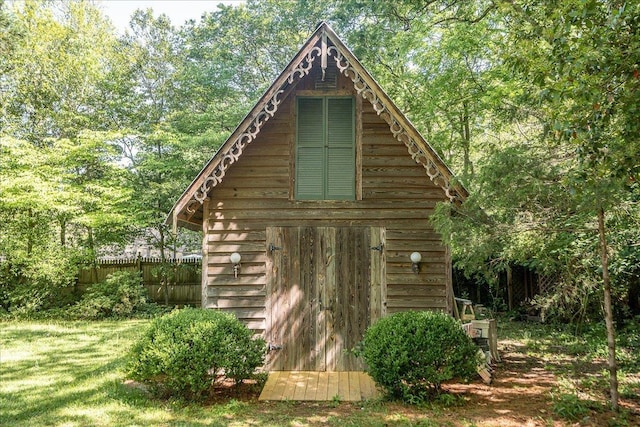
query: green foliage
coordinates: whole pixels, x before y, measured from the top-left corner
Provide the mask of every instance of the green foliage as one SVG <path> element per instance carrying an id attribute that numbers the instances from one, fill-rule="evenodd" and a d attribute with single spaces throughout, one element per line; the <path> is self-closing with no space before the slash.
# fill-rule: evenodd
<path id="1" fill-rule="evenodd" d="M 410 311 L 395 314 L 381 319 L 366 331 L 360 353 L 367 365 L 367 370 L 375 382 L 384 388 L 390 397 L 398 398 L 410 403 L 420 403 L 439 391 L 442 382 L 457 378 L 467 379 L 474 375 L 479 364 L 478 349 L 464 332 L 459 323 L 447 314 L 438 312 L 415 312 Z"/>
<path id="2" fill-rule="evenodd" d="M 557 415 L 571 421 L 577 421 L 583 418 L 589 414 L 590 410 L 589 404 L 579 398 L 576 394 L 570 393 L 552 393 L 552 400 L 553 404 L 552 406 L 553 412 Z"/>
<path id="3" fill-rule="evenodd" d="M 13 44 L 7 56 L 3 55 L 2 64 L 10 71 L 3 75 L 3 131 L 42 147 L 48 138 L 71 137 L 77 134 L 78 130 L 88 127 L 98 108 L 98 97 L 96 82 L 103 77 L 108 68 L 108 56 L 115 39 L 105 18 L 95 6 L 88 2 L 68 2 L 57 5 L 35 1 L 15 4 L 9 10 L 13 26 L 21 35 Z"/>
<path id="4" fill-rule="evenodd" d="M 68 253 L 55 253 L 49 249 L 39 253 L 28 255 L 22 253 L 14 254 L 4 262 L 0 262 L 0 306 L 13 315 L 21 317 L 31 317 L 39 311 L 62 306 L 69 301 L 70 290 L 75 280 L 76 269 L 74 257 Z"/>
<path id="5" fill-rule="evenodd" d="M 119 271 L 108 275 L 104 282 L 92 285 L 88 289 L 77 304 L 69 309 L 68 313 L 71 317 L 83 319 L 128 318 L 147 309 L 149 304 L 147 300 L 146 289 L 143 285 L 141 276 L 139 272 Z"/>
<path id="6" fill-rule="evenodd" d="M 484 37 L 489 40 L 479 57 L 483 76 L 490 76 L 492 80 L 475 80 L 489 92 L 480 92 L 486 110 L 480 113 L 479 123 L 493 134 L 472 134 L 472 159 L 475 163 L 473 180 L 465 180 L 472 196 L 460 208 L 445 206 L 439 209 L 435 219 L 436 228 L 450 241 L 455 262 L 468 276 L 481 275 L 489 282 L 510 265 L 518 265 L 555 278 L 556 287 L 550 294 L 537 298 L 536 304 L 558 320 L 578 323 L 600 317 L 603 300 L 603 269 L 596 220 L 600 209 L 604 210 L 614 306 L 620 320 L 633 314 L 623 310 L 638 288 L 638 228 L 639 172 L 637 159 L 630 153 L 640 151 L 638 120 L 640 79 L 638 73 L 638 4 L 610 2 L 585 2 L 569 0 L 564 2 L 536 3 L 525 7 L 510 3 L 495 4 L 481 22 L 466 20 L 455 24 L 473 27 L 472 42 Z M 417 21 L 430 20 L 436 8 L 428 8 L 414 16 Z M 450 26 L 444 34 L 457 30 Z M 632 310 L 640 311 L 637 302 Z M 500 33 L 500 41 L 492 36 Z"/>
<path id="7" fill-rule="evenodd" d="M 129 374 L 132 378 L 154 386 L 158 390 L 167 391 L 171 394 L 187 398 L 202 397 L 207 392 L 218 375 L 224 375 L 238 383 L 252 376 L 255 369 L 263 363 L 266 349 L 264 340 L 252 338 L 252 332 L 230 314 L 217 311 L 187 308 L 175 311 L 165 316 L 155 319 L 146 333 L 132 348 L 128 370 Z"/>

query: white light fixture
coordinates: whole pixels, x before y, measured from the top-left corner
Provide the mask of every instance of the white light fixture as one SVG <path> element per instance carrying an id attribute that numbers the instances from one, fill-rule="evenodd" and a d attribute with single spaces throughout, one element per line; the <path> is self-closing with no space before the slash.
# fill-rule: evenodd
<path id="1" fill-rule="evenodd" d="M 422 258 L 420 253 L 418 252 L 415 252 L 411 253 L 410 257 L 412 264 L 412 271 L 415 273 L 419 273 L 420 269 L 420 262 Z"/>
<path id="2" fill-rule="evenodd" d="M 239 273 L 240 266 L 241 256 L 238 252 L 235 252 L 230 255 L 230 260 L 233 265 L 233 267 L 234 277 L 237 278 Z"/>

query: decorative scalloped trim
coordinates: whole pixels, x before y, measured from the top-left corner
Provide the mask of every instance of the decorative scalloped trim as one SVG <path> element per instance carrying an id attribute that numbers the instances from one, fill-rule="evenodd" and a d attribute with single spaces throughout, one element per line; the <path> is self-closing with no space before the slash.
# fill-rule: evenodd
<path id="1" fill-rule="evenodd" d="M 406 146 L 413 160 L 425 168 L 427 175 L 433 183 L 442 188 L 450 201 L 462 200 L 458 192 L 441 172 L 430 156 L 422 150 L 402 125 L 394 117 L 382 100 L 377 96 L 375 92 L 362 78 L 358 72 L 336 46 L 330 46 L 325 51 L 316 45 L 307 54 L 287 76 L 286 81 L 258 113 L 246 130 L 241 134 L 223 156 L 221 160 L 211 174 L 207 177 L 186 206 L 186 211 L 190 214 L 194 214 L 203 203 L 211 189 L 223 181 L 226 174 L 227 169 L 239 159 L 247 145 L 254 141 L 266 122 L 275 115 L 282 100 L 278 98 L 284 91 L 285 87 L 306 76 L 310 73 L 315 59 L 324 55 L 333 57 L 340 72 L 351 80 L 358 95 L 370 102 L 375 112 L 387 122 L 394 137 Z M 322 60 L 323 72 L 326 61 Z"/>
<path id="2" fill-rule="evenodd" d="M 221 183 L 225 176 L 227 169 L 239 159 L 247 145 L 254 141 L 266 122 L 275 115 L 282 100 L 278 97 L 284 93 L 286 86 L 308 75 L 312 69 L 314 60 L 322 54 L 322 50 L 316 46 L 310 50 L 307 54 L 287 76 L 286 81 L 258 113 L 246 130 L 241 134 L 227 151 L 211 174 L 205 179 L 203 183 L 186 206 L 186 211 L 190 214 L 194 214 L 199 206 L 203 204 L 207 196 L 211 189 Z"/>
<path id="3" fill-rule="evenodd" d="M 407 147 L 409 153 L 416 163 L 421 164 L 425 169 L 428 176 L 432 182 L 442 188 L 451 202 L 458 200 L 463 200 L 458 192 L 447 178 L 440 170 L 432 158 L 419 147 L 415 140 L 411 137 L 403 126 L 396 120 L 383 102 L 362 78 L 358 72 L 348 60 L 335 46 L 328 47 L 328 55 L 333 57 L 336 63 L 337 68 L 347 77 L 351 79 L 358 94 L 370 102 L 375 112 L 387 122 L 394 137 L 401 142 Z"/>

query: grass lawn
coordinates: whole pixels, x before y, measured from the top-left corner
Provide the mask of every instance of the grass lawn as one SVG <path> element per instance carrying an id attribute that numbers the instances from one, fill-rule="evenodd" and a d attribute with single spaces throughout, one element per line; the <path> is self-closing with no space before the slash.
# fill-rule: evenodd
<path id="1" fill-rule="evenodd" d="M 252 400 L 231 399 L 222 403 L 197 404 L 153 399 L 142 391 L 125 385 L 124 366 L 128 349 L 146 326 L 147 321 L 89 322 L 34 322 L 12 321 L 0 323 L 0 426 L 144 426 L 149 425 L 174 426 L 383 426 L 387 425 L 428 426 L 535 426 L 598 425 L 604 420 L 613 425 L 634 425 L 640 418 L 630 411 L 620 417 L 607 413 L 602 403 L 587 403 L 578 421 L 564 419 L 554 412 L 554 395 L 571 395 L 565 389 L 572 376 L 572 363 L 565 362 L 561 354 L 575 362 L 579 357 L 577 348 L 564 349 L 546 341 L 542 331 L 529 332 L 514 328 L 504 333 L 512 335 L 501 344 L 505 361 L 498 368 L 495 384 L 488 388 L 481 383 L 457 386 L 451 399 L 421 407 L 411 407 L 393 403 L 376 401 L 353 404 L 337 402 L 310 403 L 292 402 L 259 402 Z M 627 374 L 622 384 L 623 394 L 631 404 L 638 403 L 634 395 L 640 392 L 639 376 Z M 580 383 L 579 388 L 606 389 L 606 382 L 594 379 L 592 384 Z M 521 382 L 526 377 L 532 382 L 528 386 Z M 549 351 L 556 353 L 556 358 L 549 358 Z M 567 401 L 567 406 L 577 402 Z M 527 392 L 534 393 L 530 399 Z"/>
<path id="2" fill-rule="evenodd" d="M 124 385 L 125 378 L 123 371 L 127 352 L 135 339 L 147 325 L 147 321 L 123 321 L 117 322 L 6 322 L 0 324 L 0 426 L 93 426 L 202 425 L 239 426 L 251 425 L 268 426 L 299 425 L 380 425 L 378 410 L 373 413 L 362 410 L 363 405 L 357 406 L 332 402 L 321 405 L 282 403 L 262 403 L 231 400 L 223 404 L 205 406 L 152 399 L 140 390 Z M 398 421 L 403 421 L 402 414 L 392 415 Z M 365 406 L 373 407 L 378 405 L 370 402 Z"/>

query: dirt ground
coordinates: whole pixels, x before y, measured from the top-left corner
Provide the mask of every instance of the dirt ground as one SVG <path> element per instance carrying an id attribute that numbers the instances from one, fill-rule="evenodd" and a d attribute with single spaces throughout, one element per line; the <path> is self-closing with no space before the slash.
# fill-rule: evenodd
<path id="1" fill-rule="evenodd" d="M 455 413 L 478 426 L 599 426 L 619 425 L 640 426 L 640 395 L 633 399 L 620 399 L 620 404 L 626 414 L 622 417 L 609 410 L 591 410 L 588 416 L 576 421 L 567 421 L 553 414 L 551 394 L 552 389 L 557 386 L 557 378 L 546 366 L 553 362 L 538 359 L 527 355 L 524 346 L 517 342 L 501 341 L 500 346 L 502 361 L 496 365 L 494 380 L 489 386 L 479 383 L 464 385 L 449 385 L 449 391 L 462 394 L 468 402 L 463 408 L 456 408 Z M 589 366 L 579 366 L 577 371 L 589 375 L 597 375 L 607 367 L 605 361 L 593 361 Z M 608 397 L 603 395 L 599 400 L 602 405 Z M 559 363 L 573 363 L 566 360 Z"/>
<path id="2" fill-rule="evenodd" d="M 578 420 L 569 421 L 554 414 L 551 392 L 558 382 L 552 371 L 544 367 L 554 363 L 573 363 L 569 360 L 545 361 L 528 355 L 523 344 L 516 342 L 500 341 L 500 352 L 502 361 L 495 366 L 494 379 L 491 385 L 486 385 L 479 381 L 469 384 L 451 384 L 444 386 L 448 392 L 460 397 L 457 405 L 450 407 L 437 406 L 433 408 L 415 407 L 392 403 L 385 403 L 368 407 L 357 404 L 326 402 L 288 402 L 286 410 L 291 419 L 304 420 L 301 425 L 326 425 L 331 418 L 345 419 L 349 425 L 367 424 L 368 420 L 375 420 L 375 425 L 407 425 L 483 427 L 496 426 L 504 427 L 563 426 L 640 426 L 640 396 L 619 400 L 624 412 L 622 416 L 602 408 L 607 396 L 601 396 L 597 405 L 585 416 Z M 236 399 L 254 401 L 259 407 L 258 412 L 267 413 L 278 410 L 278 403 L 257 402 L 258 391 L 256 386 L 248 385 L 239 396 L 237 388 L 232 396 L 220 391 L 208 403 L 232 397 Z M 605 361 L 594 361 L 585 366 L 578 366 L 576 371 L 589 375 L 599 375 L 606 366 Z"/>

